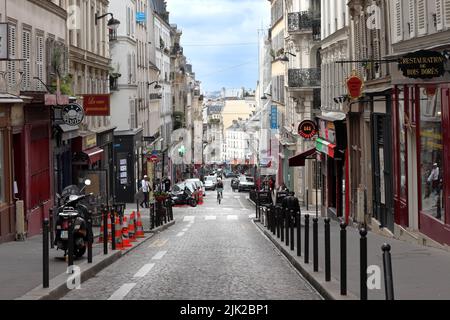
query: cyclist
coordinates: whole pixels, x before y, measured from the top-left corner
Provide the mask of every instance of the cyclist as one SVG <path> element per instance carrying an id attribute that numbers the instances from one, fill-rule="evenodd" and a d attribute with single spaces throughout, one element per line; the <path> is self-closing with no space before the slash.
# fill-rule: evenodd
<path id="1" fill-rule="evenodd" d="M 223 183 L 220 177 L 219 179 L 218 177 L 217 182 L 216 188 L 217 190 L 217 198 L 220 205 L 221 200 L 223 196 L 223 187 L 224 189 Z"/>

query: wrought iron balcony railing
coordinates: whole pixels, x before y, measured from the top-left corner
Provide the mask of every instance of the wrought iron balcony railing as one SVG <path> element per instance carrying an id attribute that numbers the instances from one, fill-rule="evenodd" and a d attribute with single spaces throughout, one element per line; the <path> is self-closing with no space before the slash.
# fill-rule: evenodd
<path id="1" fill-rule="evenodd" d="M 315 15 L 309 11 L 304 11 L 300 12 L 288 13 L 288 29 L 289 33 L 296 33 L 311 32 L 314 40 L 320 40 L 321 32 L 321 23 L 320 18 Z"/>
<path id="2" fill-rule="evenodd" d="M 321 68 L 305 68 L 303 69 L 288 69 L 288 84 L 290 88 L 302 88 L 321 87 Z"/>

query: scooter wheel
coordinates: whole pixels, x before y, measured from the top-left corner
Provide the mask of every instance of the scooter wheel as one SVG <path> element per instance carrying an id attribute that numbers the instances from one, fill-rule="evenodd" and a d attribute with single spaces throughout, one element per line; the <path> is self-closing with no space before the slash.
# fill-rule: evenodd
<path id="1" fill-rule="evenodd" d="M 191 199 L 189 204 L 190 204 L 191 207 L 196 207 L 197 205 L 197 201 L 195 199 Z"/>

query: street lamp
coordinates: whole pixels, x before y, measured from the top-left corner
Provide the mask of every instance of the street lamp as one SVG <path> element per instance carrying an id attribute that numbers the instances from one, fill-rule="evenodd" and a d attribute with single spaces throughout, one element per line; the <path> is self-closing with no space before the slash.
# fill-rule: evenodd
<path id="1" fill-rule="evenodd" d="M 288 54 L 292 56 L 296 57 L 296 55 L 289 52 L 285 52 L 283 56 L 280 60 L 284 62 L 289 62 L 289 59 L 287 55 Z"/>
<path id="2" fill-rule="evenodd" d="M 107 25 L 108 29 L 116 31 L 118 28 L 120 24 L 120 21 L 114 18 L 113 14 L 111 13 L 107 13 L 103 15 L 99 16 L 97 15 L 99 14 L 95 13 L 95 23 L 97 26 L 97 21 L 109 15 L 111 15 L 111 19 L 109 19 Z"/>
<path id="3" fill-rule="evenodd" d="M 152 81 L 154 82 L 149 82 L 146 84 L 150 87 L 152 84 L 156 83 L 154 87 L 154 89 L 159 89 L 163 88 L 159 85 L 158 81 Z"/>

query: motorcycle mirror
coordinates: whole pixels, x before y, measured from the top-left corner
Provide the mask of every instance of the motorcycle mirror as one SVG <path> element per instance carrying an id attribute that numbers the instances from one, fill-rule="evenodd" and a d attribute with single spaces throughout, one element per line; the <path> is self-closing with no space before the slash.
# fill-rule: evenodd
<path id="1" fill-rule="evenodd" d="M 91 184 L 91 180 L 90 179 L 86 179 L 84 183 L 86 186 L 90 186 Z"/>

